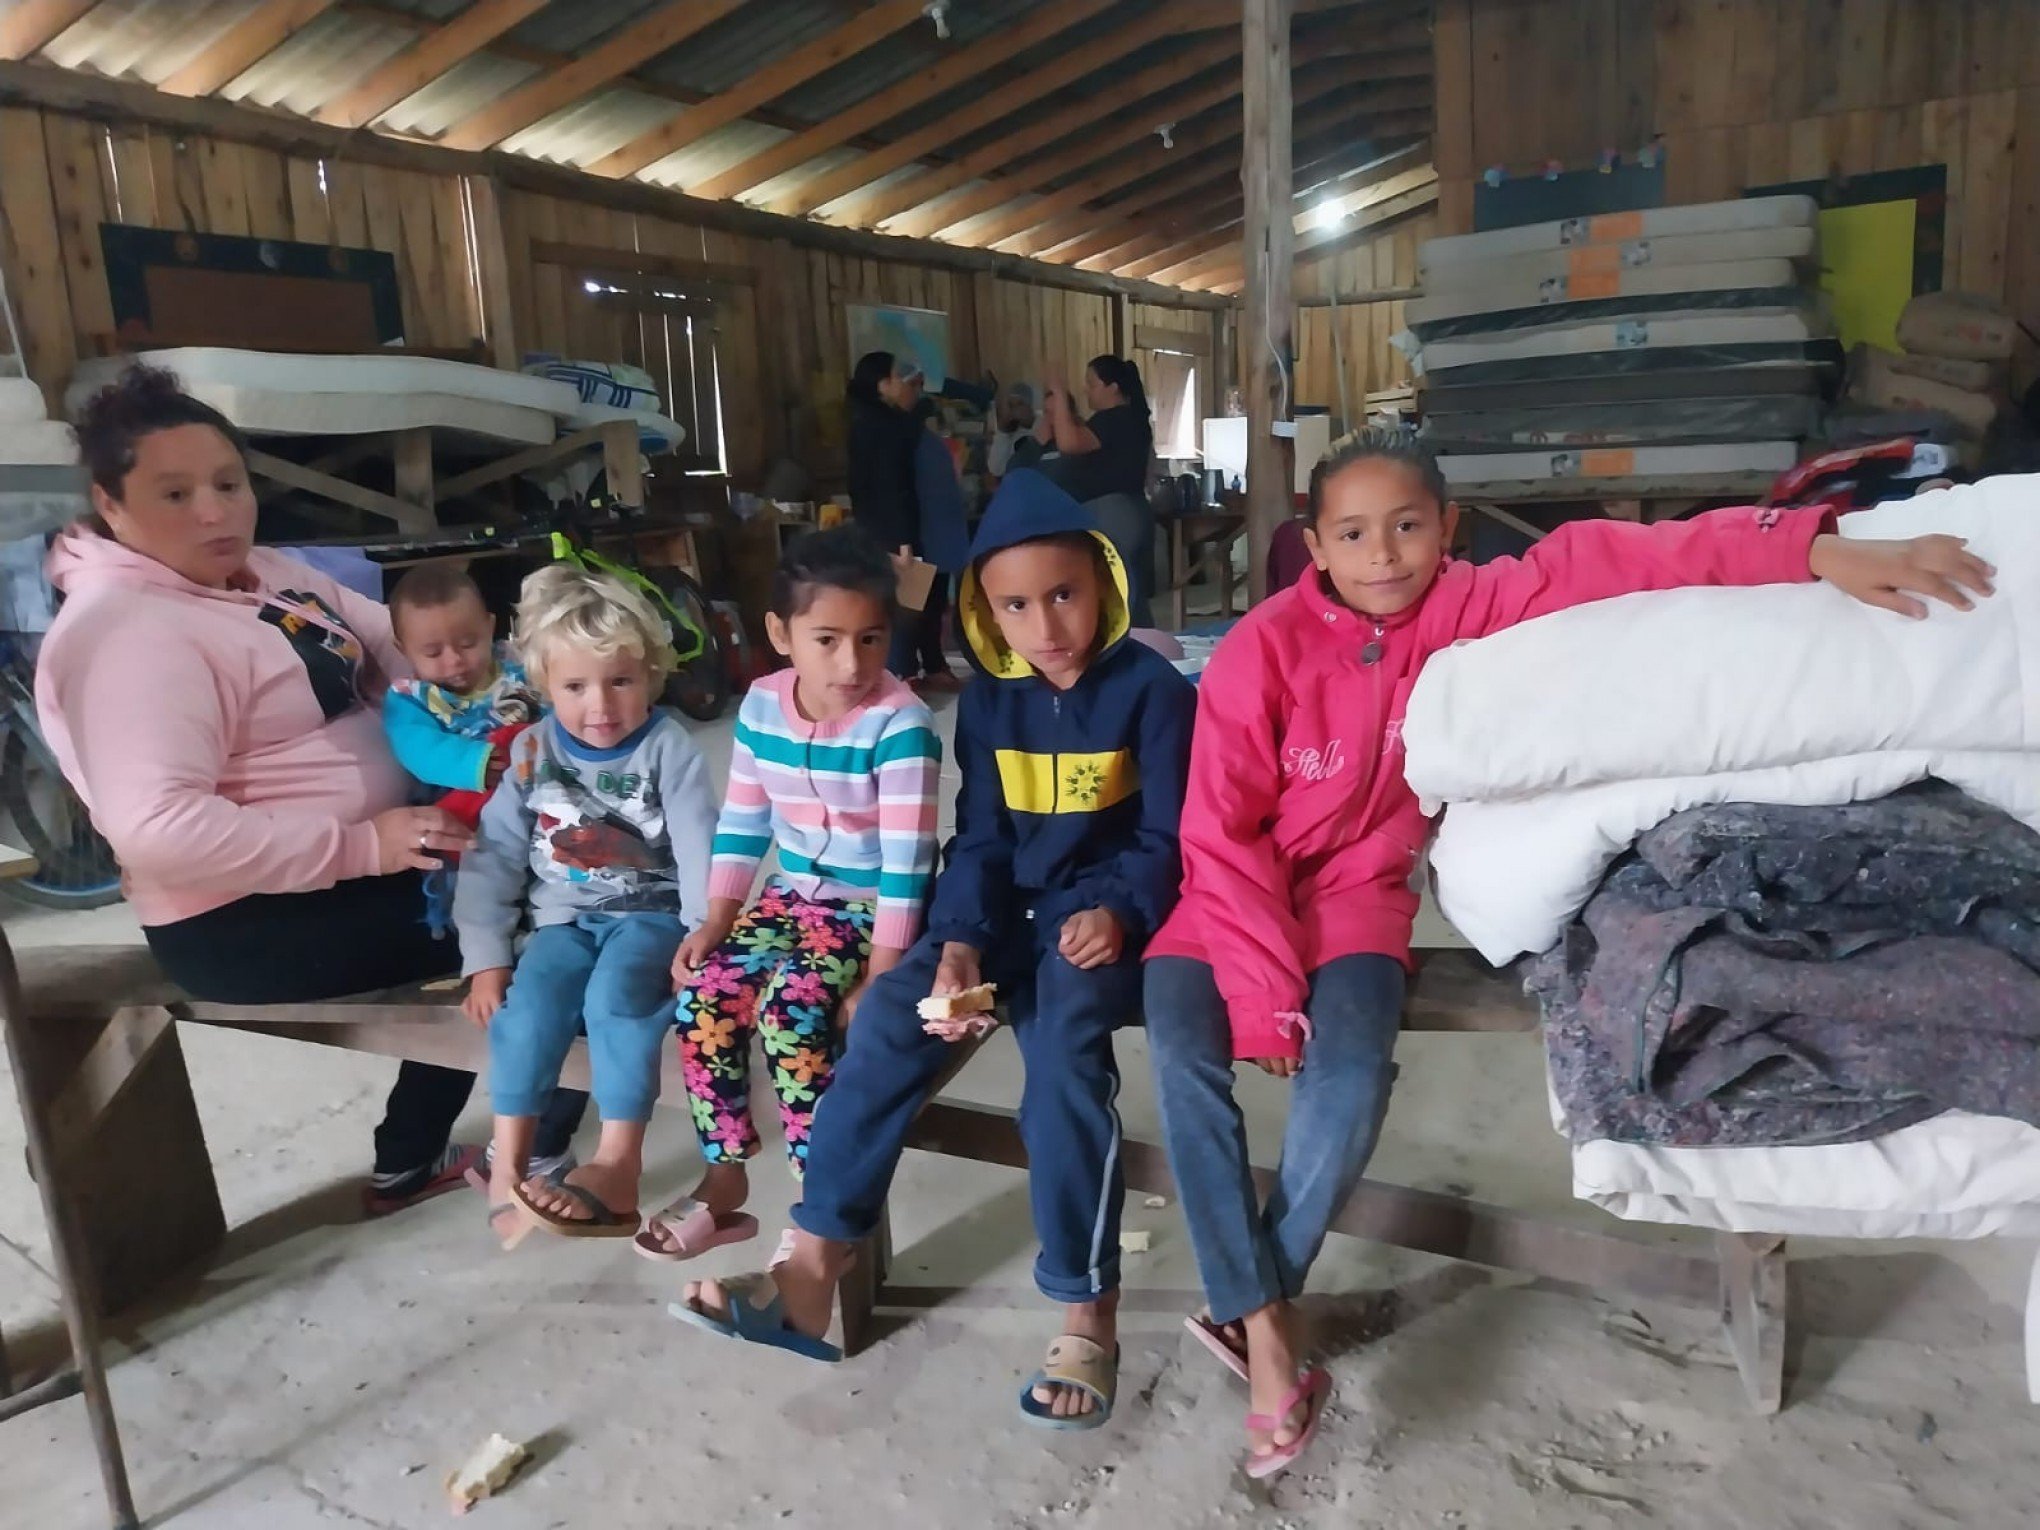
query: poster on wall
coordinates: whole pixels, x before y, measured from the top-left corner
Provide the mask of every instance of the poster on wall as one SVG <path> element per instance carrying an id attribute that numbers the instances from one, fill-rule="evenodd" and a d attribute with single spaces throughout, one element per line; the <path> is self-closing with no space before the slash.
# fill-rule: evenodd
<path id="1" fill-rule="evenodd" d="M 1809 181 L 1750 188 L 1747 197 L 1802 193 L 1819 202 L 1820 289 L 1829 296 L 1838 336 L 1845 347 L 1861 342 L 1897 351 L 1896 325 L 1906 303 L 1917 294 L 1942 290 L 1947 204 L 1947 166 L 1933 165 L 1904 170 L 1870 173 L 1837 180 Z"/>
<path id="2" fill-rule="evenodd" d="M 931 391 L 938 389 L 949 375 L 949 317 L 946 312 L 905 306 L 850 304 L 846 306 L 849 340 L 849 368 L 853 369 L 859 357 L 875 350 L 910 356 L 919 364 Z"/>

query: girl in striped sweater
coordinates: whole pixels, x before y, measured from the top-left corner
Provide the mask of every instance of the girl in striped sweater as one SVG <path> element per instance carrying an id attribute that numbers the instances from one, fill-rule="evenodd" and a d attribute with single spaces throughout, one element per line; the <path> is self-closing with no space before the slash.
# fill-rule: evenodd
<path id="1" fill-rule="evenodd" d="M 885 668 L 897 577 L 889 556 L 861 530 L 847 528 L 812 534 L 789 548 L 775 577 L 767 635 L 791 666 L 754 684 L 739 711 L 727 794 L 714 839 L 708 919 L 681 944 L 674 966 L 686 1087 L 708 1168 L 693 1193 L 648 1220 L 636 1243 L 646 1257 L 676 1261 L 756 1234 L 756 1220 L 740 1211 L 748 1195 L 747 1161 L 760 1145 L 747 1102 L 752 1032 L 762 1038 L 795 1176 L 804 1170 L 810 1119 L 830 1080 L 839 1020 L 847 1028 L 872 978 L 892 968 L 916 939 L 934 864 L 940 748 L 928 708 Z M 746 910 L 758 867 L 776 841 L 779 868 Z"/>

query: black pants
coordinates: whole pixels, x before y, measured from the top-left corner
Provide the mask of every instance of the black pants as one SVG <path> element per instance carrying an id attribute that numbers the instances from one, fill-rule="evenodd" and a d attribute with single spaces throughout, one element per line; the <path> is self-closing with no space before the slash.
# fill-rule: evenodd
<path id="1" fill-rule="evenodd" d="M 897 615 L 890 645 L 888 667 L 899 678 L 911 680 L 925 674 L 940 674 L 948 670 L 948 662 L 942 644 L 944 621 L 949 602 L 949 576 L 938 574 L 934 579 L 924 608 L 918 612 L 902 609 Z"/>
<path id="2" fill-rule="evenodd" d="M 349 880 L 318 892 L 251 896 L 187 920 L 143 930 L 150 949 L 170 979 L 195 998 L 230 1004 L 290 1004 L 333 999 L 450 975 L 460 965 L 457 942 L 432 938 L 423 921 L 424 896 L 416 873 Z M 380 1176 L 424 1170 L 441 1154 L 475 1082 L 472 1073 L 405 1061 L 375 1133 L 375 1170 Z M 586 1108 L 584 1092 L 557 1089 L 539 1124 L 534 1153 L 547 1157 L 565 1150 Z"/>

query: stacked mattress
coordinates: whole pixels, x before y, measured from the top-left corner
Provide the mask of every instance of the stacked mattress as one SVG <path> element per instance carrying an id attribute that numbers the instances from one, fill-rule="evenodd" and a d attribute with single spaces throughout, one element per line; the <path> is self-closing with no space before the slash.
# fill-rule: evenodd
<path id="1" fill-rule="evenodd" d="M 1818 423 L 1821 390 L 1841 360 L 1814 287 L 1817 207 L 1809 197 L 1780 196 L 1607 215 L 1431 240 L 1419 252 L 1425 296 L 1408 304 L 1409 340 L 1423 382 L 1424 436 L 1439 453 L 1448 481 L 1521 497 L 1676 488 L 1698 493 L 1758 490 L 1797 460 L 1798 444 Z"/>
<path id="2" fill-rule="evenodd" d="M 0 543 L 40 535 L 67 522 L 86 509 L 86 489 L 75 438 L 68 424 L 48 419 L 43 396 L 36 384 L 26 378 L 0 376 Z"/>

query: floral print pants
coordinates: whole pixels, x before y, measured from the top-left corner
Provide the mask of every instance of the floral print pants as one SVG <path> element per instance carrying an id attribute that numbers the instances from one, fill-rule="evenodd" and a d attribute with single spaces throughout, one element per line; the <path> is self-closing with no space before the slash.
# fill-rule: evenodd
<path id="1" fill-rule="evenodd" d="M 751 1032 L 760 1036 L 778 1101 L 788 1155 L 796 1177 L 804 1173 L 812 1114 L 831 1078 L 837 1036 L 835 1024 L 839 1003 L 860 981 L 868 964 L 875 909 L 871 902 L 839 903 L 807 900 L 774 879 L 680 998 L 678 1025 L 686 1086 L 705 1158 L 710 1164 L 746 1161 L 761 1144 L 749 1107 Z"/>

